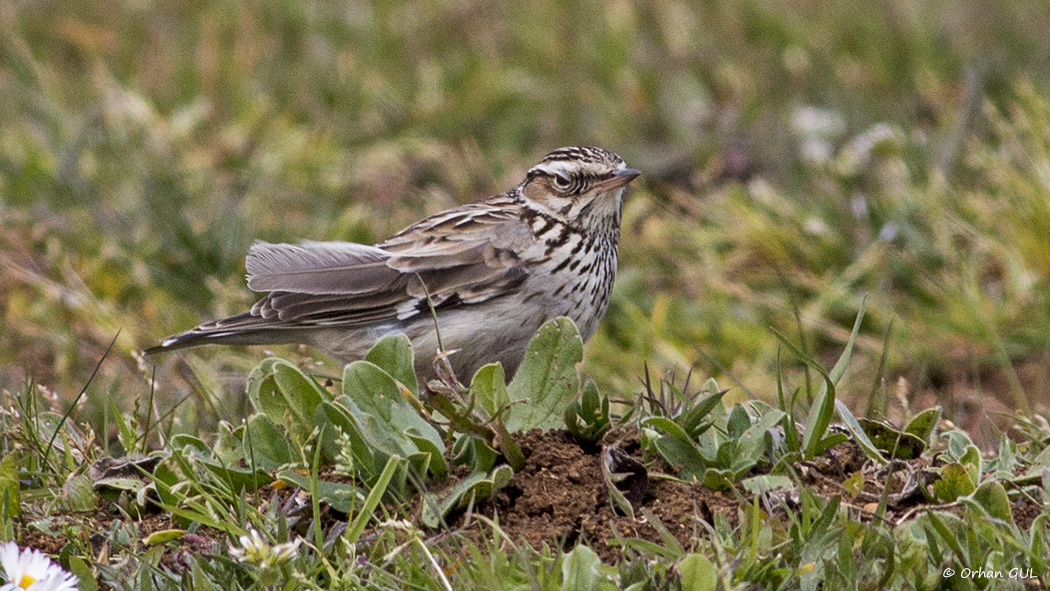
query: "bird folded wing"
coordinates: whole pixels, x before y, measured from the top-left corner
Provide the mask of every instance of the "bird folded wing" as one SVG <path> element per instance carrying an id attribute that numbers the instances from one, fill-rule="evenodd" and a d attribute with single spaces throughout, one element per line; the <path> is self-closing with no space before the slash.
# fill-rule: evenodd
<path id="1" fill-rule="evenodd" d="M 496 233 L 484 237 L 474 234 L 472 240 L 452 239 L 418 240 L 409 248 L 391 252 L 379 247 L 340 242 L 304 242 L 299 245 L 256 243 L 248 255 L 249 287 L 254 290 L 271 292 L 253 306 L 251 314 L 284 325 L 356 326 L 383 320 L 404 320 L 429 310 L 428 295 L 436 308 L 475 303 L 503 295 L 523 282 L 527 274 L 516 262 L 516 257 L 508 256 L 488 238 L 509 238 L 508 233 Z"/>
<path id="2" fill-rule="evenodd" d="M 399 279 L 400 273 L 386 265 L 391 254 L 377 247 L 345 242 L 325 242 L 305 241 L 298 245 L 257 242 L 251 248 L 246 261 L 249 288 L 255 291 L 272 291 L 283 290 L 311 294 L 364 294 L 387 289 Z"/>

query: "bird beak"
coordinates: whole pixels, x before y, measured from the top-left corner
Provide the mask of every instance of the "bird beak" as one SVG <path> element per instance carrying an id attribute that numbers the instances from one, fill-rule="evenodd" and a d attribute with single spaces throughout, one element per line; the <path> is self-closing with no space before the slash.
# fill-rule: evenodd
<path id="1" fill-rule="evenodd" d="M 620 169 L 614 172 L 611 177 L 602 181 L 598 185 L 604 190 L 616 189 L 627 185 L 642 173 L 635 169 L 626 169 Z"/>

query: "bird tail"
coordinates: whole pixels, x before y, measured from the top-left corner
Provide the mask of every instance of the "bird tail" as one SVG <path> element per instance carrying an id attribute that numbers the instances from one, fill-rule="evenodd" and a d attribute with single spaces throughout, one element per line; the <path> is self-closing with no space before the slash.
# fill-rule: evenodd
<path id="1" fill-rule="evenodd" d="M 269 345 L 295 342 L 295 328 L 277 325 L 271 320 L 265 319 L 247 312 L 223 319 L 203 324 L 192 329 L 171 336 L 165 339 L 158 345 L 145 349 L 144 354 L 149 355 L 209 344 L 234 345 Z"/>

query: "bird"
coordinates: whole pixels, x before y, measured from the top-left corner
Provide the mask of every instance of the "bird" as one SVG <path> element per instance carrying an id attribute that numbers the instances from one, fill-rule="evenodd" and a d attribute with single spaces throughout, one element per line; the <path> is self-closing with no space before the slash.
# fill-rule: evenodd
<path id="1" fill-rule="evenodd" d="M 246 258 L 248 288 L 265 294 L 247 312 L 206 323 L 169 337 L 144 352 L 153 354 L 206 344 L 242 345 L 303 344 L 313 346 L 346 363 L 361 359 L 377 341 L 388 335 L 405 334 L 413 345 L 417 378 L 424 385 L 435 376 L 433 360 L 441 348 L 458 378 L 469 378 L 485 363 L 500 362 L 507 376 L 512 376 L 525 354 L 529 340 L 544 323 L 562 315 L 573 320 L 584 342 L 594 334 L 608 307 L 617 267 L 623 197 L 629 183 L 642 174 L 612 152 L 596 147 L 563 147 L 548 153 L 512 190 L 428 216 L 375 245 L 335 241 L 303 241 L 297 244 L 253 243 Z"/>

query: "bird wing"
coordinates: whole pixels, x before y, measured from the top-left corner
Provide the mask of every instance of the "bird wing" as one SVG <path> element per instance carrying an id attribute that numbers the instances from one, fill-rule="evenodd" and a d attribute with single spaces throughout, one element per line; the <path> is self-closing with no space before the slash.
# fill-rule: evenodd
<path id="1" fill-rule="evenodd" d="M 521 284 L 528 275 L 516 253 L 524 249 L 529 233 L 527 226 L 498 202 L 484 201 L 443 212 L 416 223 L 376 247 L 344 242 L 304 242 L 298 245 L 255 243 L 247 257 L 248 283 L 252 290 L 270 292 L 251 308 L 251 324 L 257 328 L 260 319 L 282 325 L 358 326 L 381 321 L 406 319 L 430 311 L 427 295 L 436 309 L 481 302 L 503 295 Z"/>

